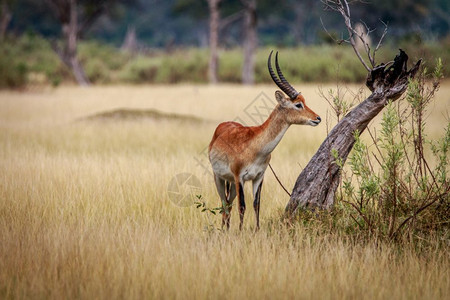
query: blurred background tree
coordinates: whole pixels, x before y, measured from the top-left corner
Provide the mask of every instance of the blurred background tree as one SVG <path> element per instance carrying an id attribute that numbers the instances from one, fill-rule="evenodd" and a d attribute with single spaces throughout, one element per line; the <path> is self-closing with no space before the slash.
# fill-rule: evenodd
<path id="1" fill-rule="evenodd" d="M 133 25 L 140 40 L 149 47 L 163 48 L 169 43 L 179 46 L 189 46 L 206 47 L 208 43 L 208 0 L 152 0 L 148 1 L 138 0 L 129 1 L 121 0 L 111 0 L 89 1 L 77 0 L 81 8 L 80 31 L 84 32 L 82 37 L 104 40 L 117 46 L 121 44 L 129 26 Z M 302 1 L 288 0 L 273 1 L 265 0 L 255 0 L 256 8 L 258 40 L 260 45 L 274 44 L 291 45 L 320 43 L 322 38 L 317 34 L 322 31 L 321 18 L 325 24 L 337 30 L 343 29 L 334 14 L 324 10 L 320 0 L 306 0 Z M 398 38 L 408 34 L 418 34 L 423 40 L 444 38 L 450 32 L 450 5 L 448 0 L 378 0 L 352 3 L 354 20 L 364 19 L 370 28 L 380 27 L 380 20 L 389 24 L 391 38 Z M 56 37 L 61 31 L 58 19 L 48 8 L 46 1 L 22 0 L 1 0 L 1 12 L 9 10 L 10 20 L 7 28 L 9 32 L 18 35 L 30 29 L 46 37 Z M 245 18 L 242 16 L 224 28 L 223 46 L 234 46 L 239 44 L 244 32 L 239 31 Z M 248 0 L 222 0 L 220 6 L 224 19 L 244 9 Z"/>
<path id="2" fill-rule="evenodd" d="M 86 76 L 77 56 L 77 40 L 85 35 L 100 17 L 105 16 L 110 17 L 114 15 L 119 6 L 131 6 L 135 4 L 135 1 L 115 0 L 45 0 L 47 6 L 53 13 L 61 27 L 62 39 L 62 46 L 52 42 L 53 48 L 60 58 L 63 63 L 71 70 L 78 83 L 85 86 L 89 84 L 89 80 Z"/>
<path id="3" fill-rule="evenodd" d="M 44 53 L 47 46 L 38 40 L 48 41 L 77 81 L 83 84 L 102 82 L 126 81 L 131 82 L 164 82 L 171 83 L 185 80 L 197 82 L 241 82 L 250 84 L 265 81 L 259 74 L 267 59 L 257 53 L 266 47 L 296 47 L 310 56 L 318 55 L 324 62 L 315 60 L 315 66 L 309 66 L 310 61 L 301 61 L 304 70 L 300 70 L 294 65 L 285 67 L 288 75 L 295 80 L 317 80 L 316 72 L 322 80 L 329 80 L 326 60 L 329 55 L 344 60 L 345 56 L 331 37 L 344 38 L 344 28 L 335 13 L 325 10 L 321 0 L 281 0 L 277 1 L 263 0 L 81 0 L 0 0 L 0 41 L 4 41 L 1 51 L 5 70 L 14 61 L 20 74 L 31 72 L 43 72 L 50 82 L 56 82 L 67 78 L 66 71 L 52 62 L 32 60 L 37 47 Z M 444 60 L 449 51 L 450 17 L 450 5 L 448 0 L 373 0 L 352 2 L 353 21 L 364 20 L 374 41 L 383 33 L 383 21 L 390 27 L 385 49 L 422 45 L 428 49 L 417 48 L 416 53 L 423 56 L 440 51 Z M 348 66 L 341 74 L 350 81 L 359 80 L 358 70 Z M 331 53 L 320 53 L 313 48 L 325 44 L 335 45 Z M 70 23 L 70 5 L 73 1 L 76 5 L 76 19 Z M 177 56 L 173 53 L 178 49 L 184 53 L 181 61 L 172 62 Z M 69 24 L 76 25 L 76 30 L 65 32 Z M 217 20 L 211 23 L 211 11 L 215 11 Z M 217 2 L 217 9 L 210 10 L 212 2 Z M 16 58 L 9 57 L 15 51 Z M 69 45 L 69 40 L 76 41 Z M 133 54 L 129 58 L 126 53 Z"/>

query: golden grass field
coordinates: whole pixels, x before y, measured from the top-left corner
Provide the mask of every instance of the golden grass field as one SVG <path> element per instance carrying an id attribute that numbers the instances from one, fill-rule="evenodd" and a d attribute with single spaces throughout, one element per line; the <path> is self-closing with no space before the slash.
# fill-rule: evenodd
<path id="1" fill-rule="evenodd" d="M 218 206 L 219 202 L 212 178 L 202 165 L 209 167 L 205 151 L 217 123 L 238 118 L 249 125 L 259 120 L 255 108 L 263 115 L 268 113 L 260 106 L 265 102 L 273 108 L 275 87 L 271 85 L 248 87 L 229 85 L 209 86 L 182 85 L 178 86 L 121 86 L 82 88 L 67 86 L 53 89 L 19 92 L 0 91 L 0 299 L 38 298 L 43 299 L 154 299 L 243 299 L 446 299 L 450 293 L 450 266 L 448 249 L 430 247 L 430 251 L 417 253 L 410 245 L 401 250 L 390 244 L 352 244 L 343 237 L 330 234 L 315 235 L 300 225 L 288 229 L 280 224 L 280 217 L 288 199 L 270 171 L 266 172 L 261 201 L 261 231 L 254 233 L 255 223 L 249 183 L 246 187 L 247 210 L 244 231 L 238 231 L 236 210 L 232 213 L 231 231 L 224 233 L 212 228 L 220 227 L 221 217 L 201 211 L 194 206 L 182 207 L 175 205 L 169 198 L 168 187 L 172 178 L 180 173 L 190 173 L 200 180 L 202 196 L 210 208 Z M 292 126 L 273 154 L 272 165 L 288 189 L 292 188 L 296 178 L 320 144 L 333 122 L 331 116 L 326 123 L 328 104 L 318 96 L 317 85 L 308 85 L 301 88 L 309 106 L 323 117 L 324 122 L 318 127 Z M 196 116 L 202 121 L 146 118 L 107 119 L 87 120 L 82 118 L 118 108 L 139 109 L 155 109 L 162 112 Z M 436 137 L 443 133 L 450 109 L 450 83 L 440 89 L 427 121 L 429 136 Z M 189 195 L 191 190 L 184 185 L 180 189 L 182 195 Z"/>

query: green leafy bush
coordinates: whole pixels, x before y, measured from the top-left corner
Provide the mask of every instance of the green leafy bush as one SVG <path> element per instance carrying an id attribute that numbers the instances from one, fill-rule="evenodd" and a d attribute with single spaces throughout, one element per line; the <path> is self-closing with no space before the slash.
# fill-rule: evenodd
<path id="1" fill-rule="evenodd" d="M 128 62 L 119 73 L 119 81 L 122 81 L 130 83 L 135 83 L 154 82 L 160 65 L 160 59 L 153 59 L 149 58 L 139 55 L 133 59 Z"/>
<path id="2" fill-rule="evenodd" d="M 2 50 L 0 50 L 0 88 L 18 88 L 22 87 L 26 84 L 27 80 L 28 69 L 26 64 L 22 62 L 14 60 L 10 60 L 11 56 L 7 54 Z"/>
<path id="3" fill-rule="evenodd" d="M 218 72 L 218 76 L 220 81 L 234 83 L 240 83 L 242 80 L 242 71 L 243 61 L 242 52 L 238 49 L 234 49 L 221 52 L 220 54 Z M 257 55 L 256 59 L 255 72 L 255 82 L 262 82 L 261 76 L 261 72 L 260 55 Z M 263 69 L 266 71 L 262 74 L 267 74 L 267 66 Z"/>
<path id="4" fill-rule="evenodd" d="M 176 83 L 185 82 L 208 83 L 208 69 L 209 53 L 208 49 L 186 48 L 168 52 L 160 50 L 150 50 L 134 56 L 109 45 L 96 41 L 80 41 L 78 51 L 79 59 L 88 77 L 94 84 L 121 83 Z M 338 79 L 342 82 L 363 82 L 367 74 L 358 61 L 354 59 L 354 54 L 350 48 L 334 45 L 324 45 L 289 48 L 270 47 L 258 48 L 255 59 L 255 83 L 271 83 L 267 70 L 267 59 L 271 50 L 280 50 L 279 60 L 284 73 L 291 82 L 334 82 Z M 0 45 L 0 87 L 7 88 L 19 87 L 28 84 L 49 84 L 56 85 L 65 81 L 74 81 L 71 71 L 62 63 L 50 45 L 50 42 L 29 32 L 17 38 L 11 38 Z M 241 48 L 219 50 L 219 61 L 218 74 L 220 82 L 240 83 L 242 78 L 243 54 Z M 438 43 L 422 44 L 418 46 L 403 42 L 402 46 L 408 53 L 412 59 L 423 58 L 432 66 L 430 57 L 442 56 L 444 63 L 450 61 L 450 46 L 448 40 Z M 387 47 L 376 56 L 379 62 L 389 62 L 396 53 Z"/>

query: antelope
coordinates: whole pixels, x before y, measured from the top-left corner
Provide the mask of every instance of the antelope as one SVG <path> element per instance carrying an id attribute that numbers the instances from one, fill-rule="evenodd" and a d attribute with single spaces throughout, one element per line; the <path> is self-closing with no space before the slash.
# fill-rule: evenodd
<path id="1" fill-rule="evenodd" d="M 275 64 L 278 76 L 274 72 L 271 63 L 273 50 L 268 57 L 268 70 L 273 81 L 288 97 L 280 91 L 275 91 L 275 97 L 278 103 L 266 121 L 258 126 L 245 126 L 236 122 L 224 122 L 218 125 L 209 144 L 209 159 L 213 169 L 215 185 L 222 202 L 222 227 L 229 229 L 230 225 L 231 210 L 233 201 L 237 194 L 238 200 L 238 209 L 240 217 L 239 229 L 242 230 L 244 216 L 246 208 L 244 197 L 244 183 L 251 180 L 254 200 L 253 205 L 256 218 L 256 230 L 260 228 L 259 217 L 261 190 L 265 171 L 270 161 L 272 152 L 278 144 L 289 127 L 293 124 L 316 126 L 321 122 L 321 118 L 306 106 L 304 97 L 292 87 L 283 75 L 278 63 L 278 51 L 275 56 Z"/>

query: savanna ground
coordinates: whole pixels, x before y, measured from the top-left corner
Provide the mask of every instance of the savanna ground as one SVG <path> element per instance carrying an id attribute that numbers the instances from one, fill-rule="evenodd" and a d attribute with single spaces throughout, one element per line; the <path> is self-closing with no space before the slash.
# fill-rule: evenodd
<path id="1" fill-rule="evenodd" d="M 192 85 L 162 86 L 120 86 L 84 88 L 66 86 L 55 89 L 19 92 L 0 91 L 0 298 L 86 298 L 174 298 L 178 299 L 235 298 L 404 299 L 445 299 L 450 293 L 450 268 L 448 248 L 430 246 L 427 251 L 416 252 L 413 245 L 403 247 L 382 243 L 355 243 L 343 236 L 331 233 L 319 234 L 301 224 L 290 227 L 282 226 L 280 220 L 288 198 L 268 169 L 262 193 L 261 230 L 255 233 L 249 185 L 246 186 L 247 208 L 244 231 L 238 231 L 236 210 L 232 212 L 232 228 L 227 234 L 217 230 L 221 218 L 192 206 L 184 207 L 174 204 L 168 191 L 170 181 L 179 173 L 191 173 L 200 181 L 201 189 L 193 192 L 200 194 L 209 207 L 217 207 L 219 203 L 205 151 L 215 127 L 221 121 L 238 119 L 250 125 L 261 121 L 256 109 L 265 117 L 269 113 L 261 107 L 275 105 L 273 85 L 248 87 L 223 85 L 217 87 Z M 318 96 L 317 85 L 305 85 L 301 90 L 311 108 L 322 116 L 323 122 L 318 127 L 292 126 L 273 154 L 272 165 L 285 185 L 291 190 L 297 176 L 323 140 L 329 127 L 335 123 L 331 117 L 327 118 L 328 103 Z M 441 135 L 448 120 L 450 85 L 447 81 L 440 90 L 427 118 L 428 132 L 431 137 Z M 143 110 L 154 109 L 163 112 L 196 116 L 201 119 L 156 118 L 154 114 L 146 118 L 83 118 L 119 108 Z M 189 195 L 192 191 L 183 184 L 179 193 Z"/>

